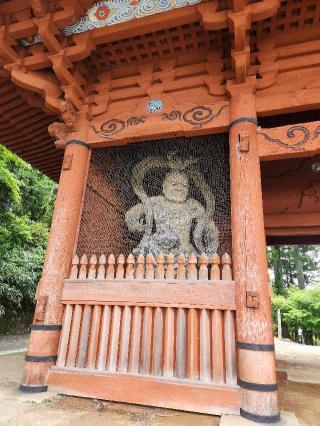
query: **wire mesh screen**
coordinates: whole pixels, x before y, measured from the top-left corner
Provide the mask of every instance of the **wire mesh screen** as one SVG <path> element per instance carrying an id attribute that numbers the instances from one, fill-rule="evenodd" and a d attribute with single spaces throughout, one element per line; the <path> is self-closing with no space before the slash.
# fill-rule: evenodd
<path id="1" fill-rule="evenodd" d="M 77 254 L 118 254 L 140 253 L 185 255 L 206 253 L 210 255 L 217 251 L 219 255 L 231 252 L 229 168 L 227 134 L 154 141 L 111 148 L 95 149 L 92 153 L 79 232 Z"/>

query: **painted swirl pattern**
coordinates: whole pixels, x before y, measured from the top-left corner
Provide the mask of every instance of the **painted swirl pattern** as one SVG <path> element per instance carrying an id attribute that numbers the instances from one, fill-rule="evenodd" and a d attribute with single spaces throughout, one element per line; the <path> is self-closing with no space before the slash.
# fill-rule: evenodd
<path id="1" fill-rule="evenodd" d="M 228 104 L 224 104 L 217 110 L 219 111 L 215 112 L 210 107 L 202 105 L 198 105 L 184 112 L 178 110 L 174 110 L 170 112 L 161 114 L 162 120 L 169 121 L 173 121 L 178 120 L 183 121 L 197 128 L 201 128 L 202 126 L 207 124 L 215 118 L 219 116 L 223 109 L 227 107 Z"/>
<path id="2" fill-rule="evenodd" d="M 287 136 L 288 140 L 284 141 L 277 138 L 272 137 L 266 133 L 258 130 L 258 133 L 265 138 L 268 142 L 272 142 L 284 148 L 295 150 L 299 149 L 303 145 L 310 139 L 310 134 L 309 130 L 305 127 L 301 125 L 297 125 L 290 127 L 287 131 Z M 316 131 L 315 134 L 316 136 Z"/>
<path id="3" fill-rule="evenodd" d="M 69 36 L 89 31 L 95 29 L 122 23 L 135 19 L 147 17 L 158 13 L 165 12 L 182 7 L 189 6 L 199 3 L 204 0 L 109 0 L 98 2 L 88 9 L 85 15 L 79 18 L 79 20 L 72 25 L 62 28 L 61 31 L 65 36 Z M 29 39 L 25 38 L 20 39 L 20 44 L 25 47 L 28 47 L 42 42 L 40 35 L 38 34 Z"/>

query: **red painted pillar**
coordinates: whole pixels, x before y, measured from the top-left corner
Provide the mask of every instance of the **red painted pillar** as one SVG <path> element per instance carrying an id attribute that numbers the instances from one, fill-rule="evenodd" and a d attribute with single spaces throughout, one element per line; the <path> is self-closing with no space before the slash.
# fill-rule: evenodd
<path id="1" fill-rule="evenodd" d="M 63 308 L 60 302 L 64 280 L 68 275 L 76 239 L 89 160 L 90 148 L 86 143 L 75 140 L 67 142 L 57 195 L 45 260 L 41 279 L 38 285 L 36 296 L 37 303 L 31 331 L 22 382 L 20 389 L 26 392 L 37 392 L 46 391 L 47 374 L 50 367 L 55 364 L 61 327 Z"/>
<path id="2" fill-rule="evenodd" d="M 271 307 L 268 278 L 260 170 L 260 162 L 258 152 L 257 128 L 255 98 L 255 78 L 244 84 L 229 84 L 228 89 L 231 96 L 230 157 L 231 201 L 232 223 L 232 244 L 237 313 L 236 319 L 238 372 L 238 381 L 241 388 L 241 415 L 253 421 L 265 423 L 276 423 L 279 419 L 275 363 L 274 342 L 272 324 Z"/>

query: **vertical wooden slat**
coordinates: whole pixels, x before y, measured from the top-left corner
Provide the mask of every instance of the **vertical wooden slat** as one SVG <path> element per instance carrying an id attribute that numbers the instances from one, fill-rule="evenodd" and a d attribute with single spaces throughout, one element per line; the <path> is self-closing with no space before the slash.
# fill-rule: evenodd
<path id="1" fill-rule="evenodd" d="M 128 368 L 129 348 L 130 333 L 131 317 L 131 312 L 132 308 L 129 306 L 125 306 L 123 309 L 121 325 L 120 349 L 119 360 L 119 372 L 127 372 Z"/>
<path id="2" fill-rule="evenodd" d="M 83 312 L 81 324 L 81 328 L 79 342 L 78 356 L 77 357 L 76 366 L 80 368 L 84 368 L 86 364 L 87 347 L 88 343 L 89 332 L 91 315 L 91 306 L 89 305 L 85 305 Z"/>
<path id="3" fill-rule="evenodd" d="M 176 335 L 176 366 L 175 373 L 178 378 L 186 378 L 186 314 L 185 309 L 179 308 L 177 310 Z M 185 280 L 186 275 L 185 262 L 185 257 L 181 253 L 178 257 L 177 279 Z"/>
<path id="4" fill-rule="evenodd" d="M 124 277 L 124 270 L 125 258 L 123 254 L 120 254 L 117 260 L 117 266 L 116 275 L 116 279 L 123 279 Z"/>
<path id="5" fill-rule="evenodd" d="M 137 306 L 133 309 L 132 327 L 130 347 L 129 370 L 129 372 L 133 374 L 137 374 L 139 370 L 139 358 L 140 350 L 141 328 L 141 308 Z"/>
<path id="6" fill-rule="evenodd" d="M 73 311 L 73 306 L 68 304 L 67 304 L 65 308 L 61 335 L 60 338 L 59 347 L 58 351 L 57 366 L 62 367 L 65 365 L 66 356 L 68 348 L 70 331 L 71 324 Z"/>
<path id="7" fill-rule="evenodd" d="M 177 262 L 178 262 L 177 273 L 177 279 L 185 280 L 186 276 L 186 272 L 185 265 L 186 261 L 185 260 L 185 256 L 182 254 L 181 253 L 178 257 Z"/>
<path id="8" fill-rule="evenodd" d="M 211 258 L 210 261 L 211 266 L 210 273 L 210 279 L 213 280 L 221 280 L 220 263 L 220 258 L 216 252 Z"/>
<path id="9" fill-rule="evenodd" d="M 109 280 L 113 280 L 115 276 L 115 258 L 113 254 L 110 254 L 108 257 L 108 264 L 106 272 L 106 279 Z"/>
<path id="10" fill-rule="evenodd" d="M 68 367 L 74 367 L 75 365 L 78 348 L 79 337 L 80 327 L 81 325 L 82 307 L 81 305 L 75 305 L 74 310 L 72 323 L 70 336 L 69 341 L 69 347 L 67 356 L 66 365 Z"/>
<path id="11" fill-rule="evenodd" d="M 143 319 L 142 334 L 141 357 L 140 372 L 143 374 L 150 374 L 151 362 L 151 355 L 152 333 L 152 308 L 148 307 L 143 308 Z"/>
<path id="12" fill-rule="evenodd" d="M 165 275 L 165 271 L 164 264 L 165 260 L 163 255 L 160 254 L 157 258 L 156 261 L 156 269 L 155 278 L 158 279 L 164 279 Z"/>
<path id="13" fill-rule="evenodd" d="M 232 280 L 231 261 L 231 256 L 230 258 L 229 254 L 225 253 L 222 257 L 222 280 Z"/>
<path id="14" fill-rule="evenodd" d="M 86 255 L 83 255 L 80 260 L 80 267 L 79 272 L 78 279 L 86 279 L 87 277 L 87 270 L 88 260 Z"/>
<path id="15" fill-rule="evenodd" d="M 174 372 L 174 358 L 175 336 L 175 327 L 174 308 L 165 308 L 165 319 L 164 342 L 164 350 L 163 371 L 163 375 L 167 377 L 172 377 Z"/>
<path id="16" fill-rule="evenodd" d="M 175 373 L 178 378 L 185 378 L 186 376 L 186 336 L 186 314 L 185 309 L 179 308 L 177 310 L 176 333 L 176 366 Z"/>
<path id="17" fill-rule="evenodd" d="M 214 383 L 223 383 L 225 380 L 224 352 L 224 344 L 223 321 L 223 312 L 220 310 L 213 310 L 212 315 L 212 331 L 211 335 L 212 349 L 211 355 L 212 363 L 212 379 Z"/>
<path id="18" fill-rule="evenodd" d="M 197 280 L 197 258 L 195 254 L 191 254 L 188 260 L 188 280 Z"/>
<path id="19" fill-rule="evenodd" d="M 90 258 L 89 262 L 89 266 L 87 279 L 95 279 L 96 277 L 96 271 L 97 259 L 96 255 L 92 255 Z"/>
<path id="20" fill-rule="evenodd" d="M 159 307 L 155 308 L 153 330 L 153 343 L 152 348 L 153 346 L 152 363 L 152 374 L 157 376 L 161 376 L 162 372 L 162 353 L 163 347 L 162 349 L 163 337 L 163 313 L 162 308 Z"/>
<path id="21" fill-rule="evenodd" d="M 130 253 L 127 258 L 127 262 L 125 276 L 126 279 L 130 279 L 130 280 L 134 279 L 134 275 L 135 261 L 134 257 L 132 253 Z"/>
<path id="22" fill-rule="evenodd" d="M 90 369 L 95 369 L 96 367 L 97 356 L 98 348 L 98 342 L 100 329 L 101 307 L 102 306 L 96 305 L 93 308 L 91 325 L 90 329 L 87 360 L 87 367 Z"/>
<path id="23" fill-rule="evenodd" d="M 101 254 L 98 261 L 97 278 L 97 279 L 102 280 L 106 279 L 105 278 L 106 266 L 105 268 L 106 262 L 106 258 L 104 254 Z"/>
<path id="24" fill-rule="evenodd" d="M 167 256 L 167 264 L 166 275 L 166 279 L 174 279 L 175 274 L 174 265 L 175 262 L 174 255 L 171 254 Z"/>
<path id="25" fill-rule="evenodd" d="M 97 369 L 101 371 L 106 369 L 106 361 L 108 350 L 108 344 L 110 331 L 111 315 L 111 307 L 109 306 L 104 306 L 103 308 L 101 322 L 101 330 L 100 335 L 99 348 L 97 360 Z"/>
<path id="26" fill-rule="evenodd" d="M 113 307 L 112 316 L 112 320 L 110 340 L 109 347 L 109 354 L 107 366 L 107 371 L 113 372 L 117 370 L 118 349 L 119 343 L 120 328 L 121 318 L 121 307 L 117 305 Z"/>
<path id="27" fill-rule="evenodd" d="M 154 278 L 154 262 L 155 262 L 154 258 L 152 254 L 148 254 L 146 257 L 146 279 L 153 280 Z"/>
<path id="28" fill-rule="evenodd" d="M 199 280 L 203 281 L 207 281 L 208 279 L 208 259 L 206 255 L 207 254 L 201 254 L 201 255 L 199 258 Z"/>
<path id="29" fill-rule="evenodd" d="M 190 308 L 187 314 L 188 320 L 187 331 L 188 329 L 187 336 L 187 377 L 191 380 L 195 380 L 199 379 L 199 326 L 198 313 L 196 309 Z"/>
<path id="30" fill-rule="evenodd" d="M 235 334 L 234 315 L 232 311 L 228 310 L 225 311 L 224 324 L 225 346 L 225 357 L 226 373 L 225 371 L 226 377 L 226 383 L 230 384 L 234 384 L 237 382 L 236 367 L 236 361 L 235 338 Z"/>
<path id="31" fill-rule="evenodd" d="M 144 262 L 145 260 L 143 255 L 141 254 L 139 254 L 136 261 L 136 278 L 139 279 L 143 279 L 144 277 Z"/>
<path id="32" fill-rule="evenodd" d="M 201 309 L 200 318 L 200 380 L 205 381 L 210 381 L 211 379 L 210 353 L 210 321 L 209 314 L 207 309 Z"/>
<path id="33" fill-rule="evenodd" d="M 72 261 L 69 277 L 69 279 L 77 279 L 78 277 L 79 258 L 77 255 L 74 255 Z"/>

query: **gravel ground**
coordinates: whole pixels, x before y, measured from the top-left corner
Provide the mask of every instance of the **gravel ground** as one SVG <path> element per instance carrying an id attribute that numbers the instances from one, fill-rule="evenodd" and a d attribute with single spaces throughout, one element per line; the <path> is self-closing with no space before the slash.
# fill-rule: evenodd
<path id="1" fill-rule="evenodd" d="M 0 356 L 2 355 L 19 352 L 25 351 L 27 350 L 28 340 L 28 334 L 21 334 L 19 335 L 0 335 Z"/>
<path id="2" fill-rule="evenodd" d="M 22 372 L 24 353 L 20 351 L 27 346 L 27 335 L 19 336 L 0 338 L 0 425 L 13 426 L 74 426 L 75 422 L 80 426 L 142 425 L 159 426 L 163 425 L 170 426 L 182 425 L 187 426 L 219 426 L 220 417 L 210 416 L 149 407 L 63 396 L 58 396 L 53 393 L 47 393 L 34 395 L 24 394 L 18 391 L 18 387 Z M 279 401 L 281 410 L 295 412 L 302 426 L 320 426 L 320 348 L 301 345 L 287 341 L 277 341 L 276 345 L 277 361 L 282 370 L 288 371 L 290 381 L 280 384 Z"/>

